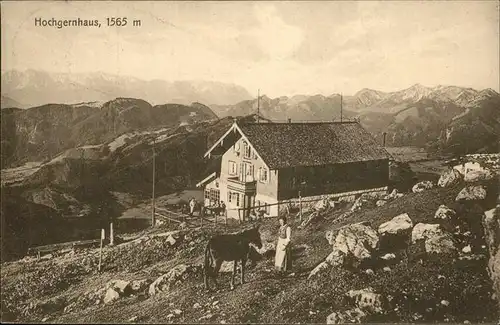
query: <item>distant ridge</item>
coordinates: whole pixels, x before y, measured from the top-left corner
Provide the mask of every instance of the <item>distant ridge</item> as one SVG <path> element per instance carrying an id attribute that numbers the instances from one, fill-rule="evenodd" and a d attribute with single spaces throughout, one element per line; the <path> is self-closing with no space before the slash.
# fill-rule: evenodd
<path id="1" fill-rule="evenodd" d="M 191 81 L 179 81 L 171 82 L 163 80 L 142 80 L 137 78 L 101 73 L 72 74 L 66 73 L 51 73 L 43 71 L 30 69 L 25 71 L 11 70 L 1 72 L 1 86 L 2 96 L 24 103 L 23 108 L 38 106 L 50 103 L 59 103 L 72 104 L 80 102 L 97 101 L 107 101 L 119 97 L 143 98 L 149 102 L 156 104 L 171 102 L 188 105 L 193 102 L 200 102 L 208 104 L 231 104 L 252 98 L 247 90 L 239 85 L 220 82 L 195 80 Z"/>

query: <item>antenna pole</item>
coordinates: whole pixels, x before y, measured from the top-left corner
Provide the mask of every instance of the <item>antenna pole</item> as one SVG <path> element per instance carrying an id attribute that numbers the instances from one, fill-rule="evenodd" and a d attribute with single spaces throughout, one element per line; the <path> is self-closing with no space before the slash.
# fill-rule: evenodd
<path id="1" fill-rule="evenodd" d="M 257 124 L 259 124 L 259 120 L 260 108 L 260 89 L 258 89 L 258 100 L 257 115 Z"/>
<path id="2" fill-rule="evenodd" d="M 340 119 L 342 123 L 343 120 L 343 103 L 342 92 L 340 95 Z"/>
<path id="3" fill-rule="evenodd" d="M 152 149 L 153 157 L 153 173 L 152 180 L 153 178 L 152 190 L 152 212 L 151 217 L 152 223 L 152 227 L 154 227 L 156 223 L 155 212 L 155 164 L 155 138 L 153 138 L 153 145 Z"/>

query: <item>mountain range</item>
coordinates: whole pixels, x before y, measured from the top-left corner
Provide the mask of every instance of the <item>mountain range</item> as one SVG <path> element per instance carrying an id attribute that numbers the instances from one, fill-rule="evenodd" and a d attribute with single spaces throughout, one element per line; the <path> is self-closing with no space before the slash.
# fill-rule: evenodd
<path id="1" fill-rule="evenodd" d="M 258 105 L 260 115 L 275 121 L 285 121 L 289 119 L 293 121 L 340 121 L 342 109 L 342 119 L 357 119 L 382 143 L 383 133 L 386 132 L 386 146 L 417 146 L 436 151 L 449 151 L 457 153 L 498 151 L 498 137 L 500 133 L 500 95 L 492 89 L 478 90 L 454 86 L 445 86 L 427 87 L 417 84 L 408 88 L 393 92 L 384 92 L 366 88 L 359 91 L 352 96 L 343 96 L 339 94 L 306 96 L 302 95 L 287 97 L 270 98 L 263 95 L 258 104 L 257 99 L 243 101 L 234 105 L 212 105 L 211 107 L 218 116 L 238 116 L 257 112 Z"/>
<path id="2" fill-rule="evenodd" d="M 231 104 L 251 98 L 247 90 L 240 86 L 221 82 L 192 80 L 171 82 L 163 80 L 142 80 L 138 78 L 108 74 L 99 72 L 91 73 L 53 73 L 37 70 L 29 69 L 25 71 L 11 70 L 1 72 L 2 107 L 10 107 L 25 108 L 54 103 L 72 104 L 80 102 L 99 101 L 108 101 L 118 97 L 125 97 L 142 98 L 154 104 L 167 103 L 189 104 L 193 102 L 201 102 L 207 104 Z"/>
<path id="3" fill-rule="evenodd" d="M 189 106 L 177 104 L 152 105 L 144 100 L 129 98 L 117 98 L 104 103 L 94 102 L 77 103 L 72 105 L 62 104 L 49 104 L 28 109 L 6 108 L 1 110 L 2 138 L 2 168 L 9 166 L 18 166 L 27 162 L 38 161 L 48 161 L 65 150 L 86 145 L 101 145 L 125 133 L 146 131 L 157 128 L 171 128 L 217 118 L 210 108 L 200 103 L 193 103 Z"/>

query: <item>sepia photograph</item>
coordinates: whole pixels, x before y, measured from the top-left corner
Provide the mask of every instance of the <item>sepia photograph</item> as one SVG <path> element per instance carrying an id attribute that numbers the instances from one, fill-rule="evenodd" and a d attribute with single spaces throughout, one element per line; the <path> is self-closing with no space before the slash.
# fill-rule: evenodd
<path id="1" fill-rule="evenodd" d="M 11 1 L 1 1 L 1 237 L 1 323 L 162 324 L 321 324 L 384 323 L 500 324 L 500 1 L 487 1 L 86 1 Z"/>

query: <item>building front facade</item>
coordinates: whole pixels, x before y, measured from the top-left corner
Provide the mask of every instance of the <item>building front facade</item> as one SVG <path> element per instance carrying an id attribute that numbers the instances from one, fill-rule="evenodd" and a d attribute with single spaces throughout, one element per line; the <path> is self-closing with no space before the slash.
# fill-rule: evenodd
<path id="1" fill-rule="evenodd" d="M 228 217 L 246 219 L 252 210 L 264 210 L 267 216 L 277 216 L 282 206 L 300 197 L 305 200 L 317 197 L 328 196 L 335 197 L 372 191 L 383 191 L 387 189 L 389 174 L 388 166 L 389 156 L 359 124 L 353 122 L 333 123 L 269 123 L 240 125 L 236 123 L 208 150 L 205 156 L 221 158 L 217 170 L 196 185 L 204 188 L 204 205 L 208 206 L 215 202 L 225 202 L 227 209 Z"/>

